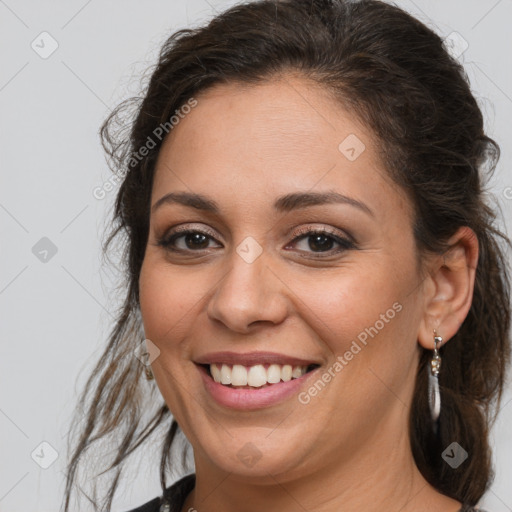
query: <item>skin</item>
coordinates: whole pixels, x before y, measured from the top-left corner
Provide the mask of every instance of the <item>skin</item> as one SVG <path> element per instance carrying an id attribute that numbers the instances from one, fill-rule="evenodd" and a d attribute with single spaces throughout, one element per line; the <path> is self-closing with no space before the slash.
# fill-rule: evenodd
<path id="1" fill-rule="evenodd" d="M 461 504 L 437 492 L 423 478 L 413 461 L 407 427 L 420 346 L 433 349 L 433 328 L 448 343 L 470 310 L 478 251 L 477 238 L 469 228 L 461 228 L 450 241 L 452 247 L 445 255 L 428 257 L 424 273 L 418 263 L 412 229 L 412 205 L 403 191 L 390 181 L 378 153 L 375 136 L 319 86 L 298 75 L 286 74 L 258 85 L 221 84 L 197 95 L 198 105 L 170 132 L 160 152 L 152 192 L 151 205 L 171 191 L 200 193 L 219 203 L 219 216 L 179 204 L 165 204 L 151 213 L 149 238 L 140 277 L 140 304 L 146 337 L 161 350 L 151 367 L 162 395 L 194 449 L 197 485 L 182 509 L 213 512 L 252 511 L 270 510 L 361 511 L 458 511 Z M 280 404 L 256 411 L 235 411 L 217 405 L 207 394 L 193 359 L 211 351 L 270 351 L 320 361 L 320 375 L 348 350 L 359 334 L 378 320 L 397 302 L 403 307 L 308 404 L 301 404 L 295 396 Z M 275 212 L 273 200 L 288 193 L 336 191 L 364 203 L 373 215 L 348 204 L 321 204 L 286 212 Z M 344 239 L 347 233 L 355 239 L 356 247 L 340 251 L 336 241 L 319 251 L 310 238 L 297 239 L 300 228 L 329 229 Z M 178 225 L 212 233 L 203 245 L 180 238 L 176 243 L 184 252 L 176 254 L 157 243 Z M 365 144 L 365 150 L 352 162 L 337 147 L 351 133 Z M 257 241 L 263 252 L 250 264 L 235 249 L 248 235 Z M 250 468 L 236 456 L 248 442 L 257 448 L 259 459 Z"/>

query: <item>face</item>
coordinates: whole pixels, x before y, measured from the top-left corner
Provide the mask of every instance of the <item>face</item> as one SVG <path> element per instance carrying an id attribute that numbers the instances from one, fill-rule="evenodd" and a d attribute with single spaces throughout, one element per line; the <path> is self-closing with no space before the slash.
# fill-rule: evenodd
<path id="1" fill-rule="evenodd" d="M 365 452 L 389 450 L 407 432 L 408 410 L 417 369 L 422 290 L 412 230 L 412 208 L 405 194 L 390 181 L 380 160 L 374 135 L 321 88 L 300 77 L 290 75 L 258 85 L 218 85 L 197 96 L 197 105 L 172 130 L 160 150 L 152 192 L 149 238 L 140 277 L 140 304 L 146 337 L 161 351 L 152 364 L 156 382 L 168 406 L 194 448 L 196 471 L 210 469 L 230 472 L 242 478 L 263 479 L 270 473 L 283 481 L 317 473 Z"/>

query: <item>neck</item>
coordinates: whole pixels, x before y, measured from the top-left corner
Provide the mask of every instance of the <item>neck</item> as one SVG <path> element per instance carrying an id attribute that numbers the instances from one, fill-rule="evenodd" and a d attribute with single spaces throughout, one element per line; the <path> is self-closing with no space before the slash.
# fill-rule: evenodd
<path id="1" fill-rule="evenodd" d="M 366 449 L 360 450 L 345 461 L 342 456 L 333 458 L 334 462 L 330 465 L 294 479 L 285 479 L 283 475 L 269 475 L 263 480 L 224 472 L 200 459 L 196 461 L 196 487 L 188 497 L 182 510 L 186 512 L 190 510 L 214 512 L 239 512 L 241 502 L 245 512 L 259 512 L 263 510 L 278 510 L 282 512 L 291 512 L 299 509 L 320 512 L 361 512 L 380 512 L 386 509 L 404 512 L 459 512 L 461 503 L 439 493 L 425 480 L 415 465 L 407 435 L 403 435 L 394 443 L 383 444 L 382 439 L 375 439 L 365 444 Z"/>

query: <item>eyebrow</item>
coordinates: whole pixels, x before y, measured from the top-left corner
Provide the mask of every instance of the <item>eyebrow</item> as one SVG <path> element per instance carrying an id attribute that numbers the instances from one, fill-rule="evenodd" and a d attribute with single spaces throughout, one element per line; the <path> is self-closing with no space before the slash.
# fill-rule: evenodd
<path id="1" fill-rule="evenodd" d="M 279 197 L 274 203 L 274 208 L 279 212 L 288 212 L 297 209 L 306 208 L 310 206 L 336 203 L 347 204 L 357 208 L 374 217 L 374 212 L 364 203 L 355 199 L 333 191 L 326 192 L 306 192 L 292 193 Z M 163 196 L 152 206 L 151 210 L 153 213 L 164 204 L 179 204 L 199 210 L 217 214 L 221 213 L 218 205 L 215 201 L 200 194 L 187 192 L 172 192 Z"/>

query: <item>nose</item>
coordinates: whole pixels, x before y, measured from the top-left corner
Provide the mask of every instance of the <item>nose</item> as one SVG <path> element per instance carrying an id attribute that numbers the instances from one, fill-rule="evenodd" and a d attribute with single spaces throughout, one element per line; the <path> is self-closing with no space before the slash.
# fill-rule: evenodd
<path id="1" fill-rule="evenodd" d="M 209 318 L 222 322 L 228 329 L 241 333 L 249 333 L 255 325 L 260 323 L 279 324 L 286 318 L 289 303 L 286 296 L 286 286 L 278 277 L 276 273 L 269 265 L 264 253 L 251 263 L 246 262 L 238 253 L 234 252 L 228 262 L 229 267 L 227 272 L 218 285 L 217 289 L 211 298 L 207 309 Z"/>

